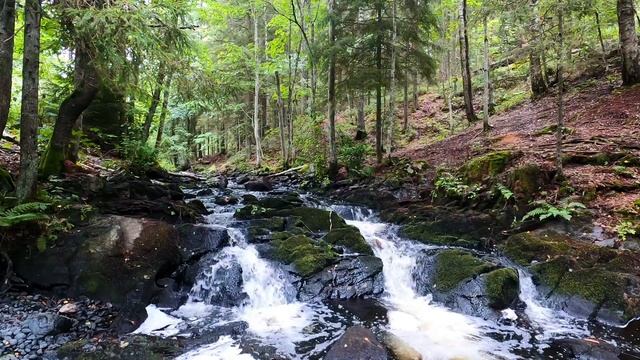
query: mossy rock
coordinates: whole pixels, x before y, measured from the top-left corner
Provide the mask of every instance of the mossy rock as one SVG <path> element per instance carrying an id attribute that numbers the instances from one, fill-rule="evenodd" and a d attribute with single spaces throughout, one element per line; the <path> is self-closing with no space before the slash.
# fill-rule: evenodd
<path id="1" fill-rule="evenodd" d="M 482 156 L 476 157 L 467 162 L 461 169 L 461 172 L 467 181 L 474 182 L 481 182 L 487 178 L 494 177 L 504 171 L 510 162 L 515 158 L 515 154 L 512 151 L 505 150 L 488 153 Z"/>
<path id="2" fill-rule="evenodd" d="M 277 210 L 268 212 L 269 215 L 282 216 L 292 216 L 299 217 L 300 219 L 308 229 L 313 232 L 327 232 L 333 229 L 347 226 L 346 222 L 335 212 L 316 208 L 298 207 L 299 208 Z"/>
<path id="3" fill-rule="evenodd" d="M 537 164 L 528 164 L 509 171 L 507 178 L 507 185 L 513 192 L 518 199 L 523 200 L 530 200 L 540 191 L 541 187 L 552 180 L 552 176 L 548 172 L 544 172 Z"/>
<path id="4" fill-rule="evenodd" d="M 298 207 L 302 205 L 303 201 L 299 198 L 297 194 L 289 194 L 282 197 L 269 197 L 257 200 L 254 204 L 261 207 L 271 209 L 277 209 L 279 210 L 284 209 L 288 209 Z"/>
<path id="5" fill-rule="evenodd" d="M 299 274 L 306 277 L 318 272 L 328 266 L 336 260 L 337 256 L 328 244 L 321 242 L 316 242 L 312 239 L 303 235 L 297 235 L 281 240 L 274 240 L 272 243 L 275 248 L 274 254 L 276 259 L 287 264 L 292 264 Z"/>
<path id="6" fill-rule="evenodd" d="M 400 232 L 402 236 L 428 244 L 444 246 L 453 246 L 469 248 L 481 248 L 481 241 L 467 238 L 460 234 L 460 236 L 447 234 L 448 233 L 438 230 L 438 222 L 425 222 L 406 225 L 401 227 Z"/>
<path id="7" fill-rule="evenodd" d="M 487 296 L 489 300 L 489 306 L 495 309 L 503 309 L 508 307 L 518 298 L 519 292 L 519 276 L 517 270 L 510 268 L 501 268 L 486 274 L 485 281 L 485 287 Z"/>
<path id="8" fill-rule="evenodd" d="M 530 265 L 532 261 L 544 261 L 551 257 L 570 252 L 572 247 L 567 243 L 566 238 L 554 233 L 538 233 L 528 232 L 514 235 L 508 238 L 501 248 L 505 255 L 520 264 L 525 266 Z"/>
<path id="9" fill-rule="evenodd" d="M 360 232 L 355 226 L 348 226 L 347 227 L 332 229 L 324 238 L 325 241 L 333 245 L 344 247 L 356 253 L 368 255 L 373 255 L 373 251 Z"/>
<path id="10" fill-rule="evenodd" d="M 7 194 L 12 192 L 15 191 L 16 187 L 11 174 L 5 169 L 1 167 L 0 168 L 0 194 Z"/>
<path id="11" fill-rule="evenodd" d="M 251 204 L 236 210 L 234 217 L 240 220 L 245 220 L 264 218 L 267 212 L 267 209 L 261 207 L 256 205 Z"/>
<path id="12" fill-rule="evenodd" d="M 451 249 L 440 252 L 436 257 L 436 268 L 434 285 L 437 290 L 441 292 L 446 292 L 454 289 L 464 280 L 470 278 L 495 270 L 497 267 L 495 264 L 481 260 L 468 251 Z"/>

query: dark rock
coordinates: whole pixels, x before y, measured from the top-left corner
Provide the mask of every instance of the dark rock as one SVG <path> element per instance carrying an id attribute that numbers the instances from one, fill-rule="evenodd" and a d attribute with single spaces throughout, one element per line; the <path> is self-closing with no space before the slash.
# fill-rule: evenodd
<path id="1" fill-rule="evenodd" d="M 343 247 L 353 252 L 366 255 L 373 255 L 373 251 L 360 232 L 359 229 L 353 226 L 347 226 L 333 229 L 323 237 L 325 241 L 333 245 Z"/>
<path id="2" fill-rule="evenodd" d="M 207 257 L 201 262 L 195 281 L 196 287 L 191 291 L 192 295 L 208 304 L 229 307 L 239 306 L 247 296 L 243 291 L 242 268 L 237 262 L 230 262 L 226 263 L 221 266 L 214 266 L 219 260 L 214 257 Z M 215 270 L 215 273 L 210 273 Z"/>
<path id="3" fill-rule="evenodd" d="M 245 183 L 244 184 L 245 189 L 249 191 L 260 192 L 267 192 L 273 190 L 273 187 L 267 179 L 263 178 L 263 179 L 255 181 L 249 181 Z"/>
<path id="4" fill-rule="evenodd" d="M 73 320 L 67 317 L 55 314 L 47 313 L 42 313 L 29 316 L 25 321 L 23 325 L 30 330 L 30 334 L 32 334 L 39 338 L 49 335 L 53 335 L 61 333 L 68 332 L 74 324 Z"/>
<path id="5" fill-rule="evenodd" d="M 228 186 L 228 180 L 225 176 L 221 175 L 216 177 L 208 179 L 206 182 L 207 186 L 208 186 L 219 189 L 226 189 Z"/>
<path id="6" fill-rule="evenodd" d="M 361 298 L 367 296 L 375 296 L 380 294 L 384 291 L 382 269 L 383 265 L 381 259 L 371 256 L 359 256 L 341 260 L 336 264 L 328 267 L 308 278 L 302 281 L 298 296 L 301 301 L 308 301 L 316 299 L 348 299 Z"/>
<path id="7" fill-rule="evenodd" d="M 178 245 L 180 249 L 180 253 L 183 260 L 187 260 L 193 257 L 212 252 L 219 251 L 224 247 L 229 245 L 229 235 L 227 230 L 223 228 L 204 225 L 183 224 L 176 227 L 179 236 Z"/>
<path id="8" fill-rule="evenodd" d="M 27 254 L 15 254 L 14 259 L 16 273 L 29 283 L 41 288 L 53 289 L 63 296 L 87 296 L 112 303 L 121 307 L 121 324 L 126 325 L 120 330 L 127 332 L 135 329 L 146 316 L 145 307 L 156 292 L 162 289 L 156 284 L 156 279 L 165 277 L 173 272 L 181 262 L 180 249 L 177 242 L 178 234 L 171 225 L 157 221 L 116 216 L 109 216 L 58 239 L 55 246 L 41 253 Z"/>
<path id="9" fill-rule="evenodd" d="M 5 194 L 11 193 L 11 192 L 15 191 L 15 184 L 13 180 L 12 175 L 5 169 L 1 167 L 0 168 L 0 193 Z"/>
<path id="10" fill-rule="evenodd" d="M 236 197 L 231 195 L 225 195 L 223 196 L 218 196 L 214 199 L 214 203 L 221 206 L 232 205 L 238 204 L 240 200 Z"/>
<path id="11" fill-rule="evenodd" d="M 374 298 L 352 298 L 354 299 L 342 300 L 328 300 L 324 302 L 334 311 L 341 314 L 345 317 L 350 315 L 356 317 L 359 322 L 361 322 L 367 326 L 374 326 L 388 323 L 388 310 L 384 305 Z"/>
<path id="12" fill-rule="evenodd" d="M 325 360 L 388 360 L 388 355 L 384 346 L 378 342 L 375 336 L 370 330 L 360 326 L 352 326 L 346 330 L 344 334 L 332 345 L 326 355 Z"/>
<path id="13" fill-rule="evenodd" d="M 206 196 L 210 196 L 214 194 L 214 192 L 211 188 L 207 188 L 201 190 L 196 193 L 196 196 L 204 197 Z"/>
<path id="14" fill-rule="evenodd" d="M 379 210 L 390 207 L 396 203 L 397 201 L 396 197 L 389 191 L 378 189 L 360 188 L 358 189 L 344 191 L 340 196 L 345 201 L 356 204 L 362 205 Z"/>
<path id="15" fill-rule="evenodd" d="M 198 214 L 205 215 L 210 213 L 209 211 L 202 201 L 198 199 L 195 199 L 188 202 L 187 205 L 191 208 Z"/>
<path id="16" fill-rule="evenodd" d="M 243 203 L 248 204 L 253 204 L 257 203 L 258 200 L 257 197 L 251 194 L 244 194 L 243 196 L 242 194 Z"/>
<path id="17" fill-rule="evenodd" d="M 178 356 L 182 351 L 183 345 L 181 340 L 136 335 L 122 338 L 121 341 L 109 342 L 103 342 L 101 350 L 92 352 L 88 351 L 93 346 L 88 340 L 84 339 L 66 343 L 58 349 L 57 356 L 61 359 L 82 359 L 105 360 L 158 360 L 174 358 Z"/>
<path id="18" fill-rule="evenodd" d="M 546 355 L 545 358 L 558 358 L 577 359 L 620 360 L 621 351 L 618 348 L 603 341 L 579 339 L 558 339 L 553 341 L 549 348 L 545 349 L 544 355 Z"/>

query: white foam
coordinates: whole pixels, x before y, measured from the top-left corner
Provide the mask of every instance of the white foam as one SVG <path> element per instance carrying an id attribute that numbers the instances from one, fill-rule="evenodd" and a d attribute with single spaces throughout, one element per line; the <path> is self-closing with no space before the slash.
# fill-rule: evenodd
<path id="1" fill-rule="evenodd" d="M 141 326 L 132 333 L 137 334 L 142 334 L 165 337 L 177 335 L 180 331 L 177 326 L 182 323 L 182 320 L 171 316 L 162 311 L 154 305 L 149 305 L 146 307 L 147 319 L 140 325 Z"/>
<path id="2" fill-rule="evenodd" d="M 222 336 L 216 343 L 210 344 L 189 352 L 180 356 L 175 360 L 255 360 L 255 358 L 248 354 L 243 354 L 241 350 L 230 336 Z"/>

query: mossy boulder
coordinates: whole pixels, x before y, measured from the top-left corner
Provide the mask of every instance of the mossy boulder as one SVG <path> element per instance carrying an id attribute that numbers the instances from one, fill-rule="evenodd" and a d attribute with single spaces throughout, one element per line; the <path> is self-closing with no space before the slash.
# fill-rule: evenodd
<path id="1" fill-rule="evenodd" d="M 344 219 L 343 219 L 335 212 L 317 208 L 300 207 L 296 208 L 278 210 L 267 212 L 273 216 L 292 216 L 300 218 L 308 230 L 314 232 L 328 232 L 333 229 L 345 227 L 347 225 Z"/>
<path id="2" fill-rule="evenodd" d="M 453 246 L 469 248 L 479 248 L 481 242 L 478 240 L 467 239 L 453 235 L 448 235 L 440 232 L 434 229 L 433 223 L 420 223 L 416 224 L 411 224 L 403 226 L 400 231 L 401 235 L 424 243 L 443 246 Z"/>
<path id="3" fill-rule="evenodd" d="M 640 268 L 640 259 L 632 252 L 601 247 L 575 239 L 561 233 L 541 230 L 513 235 L 500 247 L 504 254 L 521 265 L 528 266 L 533 276 L 534 283 L 542 288 L 547 298 L 558 307 L 570 313 L 581 316 L 594 317 L 610 322 L 623 324 L 628 320 L 640 315 L 640 278 L 637 273 Z"/>
<path id="4" fill-rule="evenodd" d="M 256 205 L 251 204 L 236 210 L 234 217 L 240 220 L 245 220 L 256 219 L 265 217 L 266 213 L 267 213 L 267 209 Z"/>
<path id="5" fill-rule="evenodd" d="M 360 232 L 355 226 L 347 226 L 345 227 L 332 229 L 324 238 L 325 241 L 333 245 L 344 247 L 356 253 L 367 255 L 373 255 L 373 251 Z"/>
<path id="6" fill-rule="evenodd" d="M 504 150 L 489 153 L 472 159 L 465 164 L 460 170 L 466 180 L 470 182 L 480 182 L 488 178 L 494 177 L 504 171 L 508 165 L 516 156 L 512 151 Z"/>
<path id="7" fill-rule="evenodd" d="M 495 270 L 498 265 L 479 259 L 470 252 L 462 250 L 444 250 L 438 254 L 436 258 L 436 269 L 434 283 L 434 287 L 441 292 L 446 292 L 454 289 L 464 280 L 470 278 Z"/>
<path id="8" fill-rule="evenodd" d="M 287 264 L 292 264 L 297 272 L 304 277 L 309 276 L 321 270 L 335 261 L 337 257 L 336 253 L 333 251 L 329 245 L 323 242 L 317 242 L 310 238 L 303 235 L 298 235 L 281 240 L 276 240 L 272 241 L 274 248 L 274 255 L 276 259 Z"/>
<path id="9" fill-rule="evenodd" d="M 554 175 L 552 172 L 544 171 L 536 164 L 528 164 L 516 168 L 510 171 L 507 176 L 507 185 L 513 192 L 516 198 L 519 200 L 527 201 L 532 199 L 541 189 L 544 185 L 550 183 Z"/>
<path id="10" fill-rule="evenodd" d="M 519 276 L 517 270 L 510 268 L 503 268 L 492 271 L 486 274 L 485 279 L 485 289 L 489 302 L 489 306 L 495 309 L 502 309 L 506 308 L 516 300 L 519 294 Z"/>

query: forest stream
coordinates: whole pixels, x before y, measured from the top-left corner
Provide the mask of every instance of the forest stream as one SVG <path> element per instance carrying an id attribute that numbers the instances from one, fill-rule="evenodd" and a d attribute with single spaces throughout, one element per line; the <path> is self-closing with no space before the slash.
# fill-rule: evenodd
<path id="1" fill-rule="evenodd" d="M 365 299 L 335 300 L 316 298 L 305 295 L 304 280 L 289 271 L 290 267 L 266 257 L 264 243 L 251 240 L 249 222 L 236 219 L 234 215 L 241 205 L 215 206 L 213 195 L 199 197 L 212 212 L 207 218 L 208 227 L 228 229 L 231 244 L 211 256 L 199 273 L 185 303 L 176 310 L 164 309 L 151 305 L 146 309 L 150 317 L 134 332 L 163 337 L 188 337 L 221 327 L 240 327 L 234 334 L 221 336 L 210 343 L 200 344 L 181 356 L 180 360 L 207 359 L 323 359 L 335 341 L 351 326 L 360 325 L 372 330 L 379 338 L 390 339 L 409 353 L 419 352 L 423 359 L 470 359 L 569 358 L 558 343 L 587 340 L 629 351 L 637 351 L 638 341 L 632 330 L 607 325 L 569 315 L 546 301 L 536 288 L 529 273 L 499 255 L 478 253 L 478 257 L 487 258 L 500 266 L 517 267 L 519 275 L 519 298 L 508 308 L 498 311 L 483 311 L 484 316 L 464 315 L 464 305 L 456 309 L 434 300 L 428 289 L 427 279 L 433 275 L 434 256 L 446 248 L 423 244 L 401 237 L 396 226 L 381 222 L 374 211 L 366 208 L 326 201 L 310 195 L 301 195 L 304 206 L 329 210 L 338 214 L 350 225 L 357 227 L 376 257 L 382 261 L 382 276 L 369 282 L 375 295 Z M 267 195 L 246 191 L 239 185 L 231 183 L 229 196 L 239 198 L 252 195 L 259 199 Z M 234 285 L 241 287 L 242 296 L 233 301 L 222 300 Z M 605 350 L 599 355 L 596 347 L 587 358 L 609 358 Z M 358 258 L 358 254 L 346 251 L 339 255 L 341 259 Z M 469 299 L 460 298 L 453 301 L 462 304 Z M 279 193 L 290 193 L 291 189 L 278 189 Z M 473 296 L 472 290 L 464 295 Z M 329 279 L 337 283 L 341 279 Z"/>

